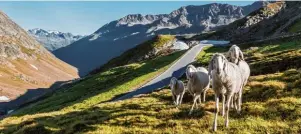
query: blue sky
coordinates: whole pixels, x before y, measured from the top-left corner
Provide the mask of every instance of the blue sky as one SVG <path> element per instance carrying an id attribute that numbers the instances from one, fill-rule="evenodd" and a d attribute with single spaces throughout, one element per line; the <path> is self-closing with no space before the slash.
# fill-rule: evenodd
<path id="1" fill-rule="evenodd" d="M 120 18 L 128 14 L 135 14 L 139 13 L 144 15 L 149 14 L 167 14 L 183 6 L 192 5 L 201 5 L 205 4 L 212 3 L 212 1 L 180 1 L 170 2 L 172 1 L 162 2 L 158 1 L 150 2 L 135 1 L 131 2 L 97 2 L 92 2 L 0 2 L 0 10 L 4 11 L 8 16 L 25 29 L 40 28 L 48 30 L 56 30 L 64 32 L 70 32 L 76 34 L 90 34 L 94 32 L 99 28 L 105 24 L 109 22 Z M 217 3 L 226 3 L 236 5 L 242 5 L 240 6 L 251 4 L 254 2 L 252 1 L 244 1 L 240 2 L 236 1 L 223 2 L 215 1 Z"/>

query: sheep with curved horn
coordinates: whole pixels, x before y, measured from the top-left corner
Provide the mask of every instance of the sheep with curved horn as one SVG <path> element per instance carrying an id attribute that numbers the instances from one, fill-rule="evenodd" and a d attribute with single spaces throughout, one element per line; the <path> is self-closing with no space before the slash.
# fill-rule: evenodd
<path id="1" fill-rule="evenodd" d="M 187 85 L 187 89 L 189 92 L 193 97 L 193 104 L 191 109 L 189 113 L 190 114 L 192 114 L 193 109 L 197 102 L 198 99 L 200 104 L 201 102 L 201 96 L 202 92 L 206 91 L 209 87 L 209 78 L 208 71 L 204 68 L 200 68 L 198 69 L 193 66 L 194 65 L 189 65 L 186 70 L 186 74 L 188 81 Z"/>
<path id="2" fill-rule="evenodd" d="M 181 105 L 183 97 L 185 93 L 185 89 L 184 84 L 183 82 L 174 77 L 172 77 L 170 82 L 170 86 L 172 94 L 172 97 L 174 102 L 176 106 Z"/>
<path id="3" fill-rule="evenodd" d="M 214 54 L 209 64 L 209 72 L 212 77 L 212 87 L 215 93 L 215 115 L 214 119 L 213 130 L 216 131 L 217 129 L 217 120 L 219 109 L 219 99 L 221 96 L 225 96 L 224 98 L 226 98 L 226 103 L 224 102 L 221 104 L 225 105 L 226 114 L 225 118 L 225 126 L 228 127 L 229 121 L 229 112 L 230 102 L 232 98 L 235 93 L 241 94 L 242 92 L 242 87 L 243 83 L 242 76 L 241 72 L 238 66 L 233 63 L 229 62 L 228 61 L 224 55 L 220 54 Z"/>

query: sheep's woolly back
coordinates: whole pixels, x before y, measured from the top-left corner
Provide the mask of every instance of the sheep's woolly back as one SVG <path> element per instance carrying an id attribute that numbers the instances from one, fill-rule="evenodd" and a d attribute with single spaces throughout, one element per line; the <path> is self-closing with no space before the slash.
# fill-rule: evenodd
<path id="1" fill-rule="evenodd" d="M 208 74 L 208 72 L 206 68 L 202 67 L 198 67 L 197 70 L 199 72 L 203 72 Z"/>
<path id="2" fill-rule="evenodd" d="M 246 61 L 241 60 L 240 62 L 239 60 L 238 66 L 240 69 L 242 74 L 243 80 L 243 85 L 245 86 L 247 83 L 248 79 L 250 75 L 250 68 Z"/>
<path id="3" fill-rule="evenodd" d="M 195 67 L 191 65 L 192 66 L 188 66 L 187 70 L 189 70 L 189 68 L 194 68 L 191 70 L 195 70 L 191 72 L 187 71 L 189 72 L 189 77 L 187 87 L 188 85 L 188 89 L 191 94 L 201 94 L 203 91 L 208 89 L 209 85 L 209 80 L 208 71 L 204 68 L 200 68 L 196 69 Z"/>

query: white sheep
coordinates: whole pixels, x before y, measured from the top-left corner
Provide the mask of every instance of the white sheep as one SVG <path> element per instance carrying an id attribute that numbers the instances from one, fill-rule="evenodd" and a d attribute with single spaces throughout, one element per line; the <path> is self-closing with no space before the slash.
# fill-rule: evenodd
<path id="1" fill-rule="evenodd" d="M 181 105 L 184 93 L 185 93 L 185 89 L 184 84 L 183 82 L 174 77 L 172 77 L 170 82 L 170 86 L 172 94 L 172 96 L 173 100 L 176 106 Z"/>
<path id="2" fill-rule="evenodd" d="M 227 57 L 228 61 L 229 61 L 237 65 L 238 65 L 242 72 L 244 81 L 244 86 L 245 86 L 247 82 L 250 75 L 250 68 L 249 66 L 244 59 L 243 53 L 242 52 L 238 46 L 234 45 L 232 45 L 227 54 Z"/>
<path id="3" fill-rule="evenodd" d="M 193 109 L 197 102 L 198 99 L 201 104 L 201 96 L 202 92 L 205 92 L 209 87 L 209 78 L 208 71 L 204 68 L 200 68 L 196 69 L 193 65 L 189 65 L 186 70 L 186 74 L 188 81 L 187 85 L 187 89 L 189 92 L 193 97 L 193 104 L 191 109 L 189 113 L 190 114 L 192 114 Z M 204 96 L 203 98 L 205 98 Z"/>
<path id="4" fill-rule="evenodd" d="M 248 79 L 250 75 L 250 68 L 246 61 L 244 60 L 244 56 L 242 52 L 238 46 L 234 45 L 233 44 L 227 53 L 227 57 L 228 61 L 229 61 L 237 65 L 238 65 L 238 66 L 241 70 L 243 78 L 243 85 L 244 87 L 247 83 Z M 239 112 L 241 110 L 241 106 L 239 104 L 238 109 Z M 232 106 L 233 108 L 233 104 L 232 102 Z M 238 100 L 241 101 L 243 100 Z M 236 102 L 235 100 L 234 102 Z"/>
<path id="5" fill-rule="evenodd" d="M 228 61 L 224 55 L 220 54 L 214 54 L 209 64 L 209 73 L 212 78 L 212 87 L 215 93 L 215 116 L 214 120 L 213 129 L 215 132 L 217 129 L 217 119 L 219 108 L 219 98 L 221 97 L 223 98 L 222 102 L 223 106 L 223 111 L 226 110 L 225 125 L 227 127 L 228 127 L 229 121 L 229 112 L 230 102 L 234 94 L 238 94 L 238 98 L 237 100 L 241 99 L 242 95 L 242 84 L 243 86 L 242 74 L 238 66 L 233 63 L 229 62 Z M 225 96 L 226 98 L 226 104 L 225 101 Z"/>

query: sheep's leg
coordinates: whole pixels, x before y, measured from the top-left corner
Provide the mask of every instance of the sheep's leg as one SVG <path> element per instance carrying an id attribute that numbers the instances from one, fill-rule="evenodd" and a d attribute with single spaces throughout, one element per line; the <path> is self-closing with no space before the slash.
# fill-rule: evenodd
<path id="1" fill-rule="evenodd" d="M 205 104 L 206 98 L 206 90 L 204 90 L 203 93 L 203 101 Z"/>
<path id="2" fill-rule="evenodd" d="M 234 108 L 234 100 L 235 102 L 234 98 L 236 97 L 233 96 L 231 100 L 231 108 Z"/>
<path id="3" fill-rule="evenodd" d="M 238 109 L 238 97 L 237 99 L 236 94 L 234 94 L 232 98 L 234 102 L 234 107 L 237 112 Z"/>
<path id="4" fill-rule="evenodd" d="M 225 126 L 228 127 L 229 123 L 229 113 L 230 103 L 232 96 L 231 94 L 227 94 L 226 97 L 227 97 L 226 104 L 226 113 Z"/>
<path id="5" fill-rule="evenodd" d="M 202 103 L 201 96 L 200 94 L 198 97 L 198 98 L 200 105 Z"/>
<path id="6" fill-rule="evenodd" d="M 172 98 L 175 105 L 176 105 L 175 95 L 173 94 L 172 93 Z"/>
<path id="7" fill-rule="evenodd" d="M 185 92 L 184 91 L 181 95 L 180 100 L 180 105 L 181 105 L 183 98 Z"/>
<path id="8" fill-rule="evenodd" d="M 176 98 L 176 104 L 178 107 L 180 99 L 180 95 L 177 95 Z"/>
<path id="9" fill-rule="evenodd" d="M 219 110 L 219 96 L 217 95 L 215 95 L 215 115 L 214 119 L 213 130 L 216 131 L 217 129 L 217 121 Z"/>
<path id="10" fill-rule="evenodd" d="M 189 113 L 189 115 L 191 115 L 193 110 L 198 98 L 197 96 L 194 96 L 194 99 L 192 107 Z"/>
<path id="11" fill-rule="evenodd" d="M 222 98 L 222 112 L 221 110 L 222 114 L 222 117 L 224 117 L 225 113 L 225 95 L 223 93 Z"/>
<path id="12" fill-rule="evenodd" d="M 238 100 L 238 113 L 242 112 L 241 111 L 242 99 L 242 89 L 239 93 Z"/>

